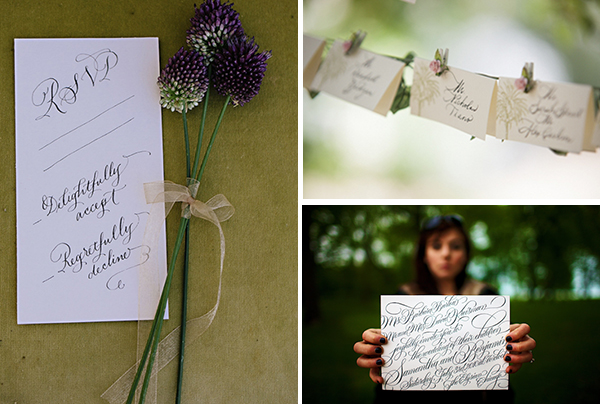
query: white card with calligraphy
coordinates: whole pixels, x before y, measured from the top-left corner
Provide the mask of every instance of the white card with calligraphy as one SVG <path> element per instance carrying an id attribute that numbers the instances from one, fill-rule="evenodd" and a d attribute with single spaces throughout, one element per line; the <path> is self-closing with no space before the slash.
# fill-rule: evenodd
<path id="1" fill-rule="evenodd" d="M 311 85 L 311 90 L 322 91 L 385 116 L 390 109 L 401 81 L 403 69 L 405 65 L 403 62 L 359 48 L 352 55 L 346 55 L 343 42 L 335 41 L 318 71 Z"/>
<path id="2" fill-rule="evenodd" d="M 496 83 L 494 79 L 452 67 L 438 77 L 430 68 L 431 61 L 415 57 L 413 82 L 410 101 L 412 114 L 440 122 L 460 130 L 484 140 L 488 129 L 491 105 Z"/>
<path id="3" fill-rule="evenodd" d="M 138 269 L 141 263 L 153 262 L 161 273 L 153 275 L 161 286 L 166 270 L 166 250 L 163 226 L 158 250 L 152 252 L 144 240 L 145 225 L 150 209 L 145 201 L 143 183 L 163 180 L 163 167 L 161 110 L 156 82 L 159 72 L 158 38 L 121 38 L 117 39 L 15 39 L 16 173 L 17 221 L 17 315 L 19 324 L 133 320 L 152 318 L 155 307 L 142 309 L 138 302 Z"/>
<path id="4" fill-rule="evenodd" d="M 421 296 L 381 295 L 381 332 L 388 340 L 382 355 L 384 362 L 382 372 L 383 390 L 508 390 L 509 380 L 506 371 L 507 364 L 503 359 L 506 344 L 505 337 L 509 333 L 510 301 L 509 296 L 463 296 L 425 295 Z"/>
<path id="5" fill-rule="evenodd" d="M 594 121 L 594 114 L 592 88 L 586 85 L 546 82 L 537 80 L 532 90 L 526 93 L 515 85 L 515 78 L 500 78 L 498 86 L 496 109 L 496 138 L 518 141 L 551 148 L 559 151 L 570 152 L 595 151 L 596 146 L 593 145 Z"/>

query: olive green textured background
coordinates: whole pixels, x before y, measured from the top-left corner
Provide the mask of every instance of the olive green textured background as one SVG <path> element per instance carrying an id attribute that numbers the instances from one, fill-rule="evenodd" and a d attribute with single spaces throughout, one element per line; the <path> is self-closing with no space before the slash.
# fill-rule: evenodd
<path id="1" fill-rule="evenodd" d="M 205 200 L 222 192 L 236 208 L 236 214 L 223 225 L 227 245 L 221 304 L 212 326 L 186 352 L 184 403 L 288 403 L 297 401 L 297 300 L 297 199 L 298 191 L 297 128 L 298 2 L 289 0 L 235 0 L 234 6 L 248 35 L 254 37 L 261 50 L 273 50 L 259 96 L 243 107 L 228 108 L 202 181 L 198 199 Z M 134 1 L 2 1 L 0 17 L 0 179 L 0 403 L 106 403 L 100 396 L 135 361 L 137 322 L 42 325 L 16 325 L 16 236 L 14 114 L 14 38 L 159 37 L 161 66 L 185 43 L 185 34 L 194 11 L 194 1 L 170 0 Z M 199 316 L 212 307 L 216 298 L 219 267 L 218 229 L 206 222 L 193 219 L 190 285 L 190 317 Z M 165 179 L 184 184 L 185 163 L 181 115 L 163 110 Z M 170 295 L 170 319 L 164 323 L 163 335 L 178 326 L 181 309 L 181 274 L 177 270 Z M 174 402 L 176 367 L 174 360 L 160 373 L 158 403 Z M 224 99 L 212 91 L 209 106 L 208 129 L 212 128 Z M 167 219 L 168 249 L 172 248 L 179 220 L 175 212 Z M 199 109 L 189 113 L 192 140 L 199 127 Z"/>

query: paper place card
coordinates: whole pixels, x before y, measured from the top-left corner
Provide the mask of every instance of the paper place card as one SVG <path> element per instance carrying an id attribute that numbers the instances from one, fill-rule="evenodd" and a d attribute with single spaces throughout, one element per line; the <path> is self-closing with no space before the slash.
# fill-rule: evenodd
<path id="1" fill-rule="evenodd" d="M 429 67 L 431 61 L 416 57 L 414 64 L 414 74 L 410 100 L 411 114 L 434 120 L 453 127 L 484 140 L 488 129 L 488 124 L 490 117 L 490 109 L 495 88 L 496 80 L 452 67 L 438 77 Z"/>
<path id="2" fill-rule="evenodd" d="M 352 55 L 345 55 L 344 44 L 340 41 L 335 41 L 315 77 L 311 86 L 311 90 L 322 91 L 347 101 L 371 110 L 385 116 L 391 107 L 402 78 L 402 72 L 405 64 L 394 59 L 376 54 L 359 48 Z"/>
<path id="3" fill-rule="evenodd" d="M 586 85 L 544 82 L 538 80 L 532 90 L 526 93 L 515 86 L 515 78 L 500 78 L 498 88 L 496 107 L 496 138 L 506 139 L 528 143 L 566 152 L 594 151 L 596 147 L 592 144 L 594 121 L 594 114 L 592 88 Z"/>
<path id="4" fill-rule="evenodd" d="M 506 344 L 505 337 L 509 333 L 510 301 L 508 296 L 458 296 L 431 295 L 419 296 L 381 295 L 381 332 L 389 341 L 384 345 L 382 374 L 384 390 L 507 390 L 509 384 L 508 375 L 505 370 L 508 365 L 503 359 Z"/>
<path id="5" fill-rule="evenodd" d="M 317 38 L 304 34 L 303 37 L 303 87 L 309 89 L 321 63 L 321 59 L 326 42 L 322 39 Z"/>
<path id="6" fill-rule="evenodd" d="M 161 269 L 160 280 L 165 276 L 165 242 L 163 225 L 160 248 L 152 250 L 144 242 L 144 231 L 150 208 L 144 200 L 143 183 L 163 180 L 161 112 L 156 81 L 159 74 L 158 38 L 138 38 L 134 39 L 15 39 L 16 166 L 17 228 L 17 310 L 18 324 L 134 320 L 152 318 L 157 304 L 150 310 L 141 309 L 138 302 L 138 269 L 141 263 L 154 262 Z"/>

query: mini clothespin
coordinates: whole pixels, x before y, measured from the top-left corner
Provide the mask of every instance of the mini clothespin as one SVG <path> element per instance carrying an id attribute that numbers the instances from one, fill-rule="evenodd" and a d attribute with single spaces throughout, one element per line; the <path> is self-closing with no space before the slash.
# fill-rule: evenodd
<path id="1" fill-rule="evenodd" d="M 360 30 L 354 32 L 349 40 L 344 42 L 343 47 L 344 45 L 345 55 L 352 55 L 359 48 L 366 37 L 367 33 Z"/>
<path id="2" fill-rule="evenodd" d="M 435 54 L 434 59 L 429 66 L 430 70 L 434 72 L 436 76 L 441 76 L 445 71 L 449 70 L 448 65 L 448 56 L 449 50 L 446 48 L 445 50 L 438 48 Z"/>
<path id="3" fill-rule="evenodd" d="M 533 89 L 535 85 L 535 82 L 533 78 L 533 63 L 525 63 L 524 68 L 523 66 L 521 77 L 515 80 L 515 86 L 520 90 L 524 91 L 524 93 L 527 93 Z"/>

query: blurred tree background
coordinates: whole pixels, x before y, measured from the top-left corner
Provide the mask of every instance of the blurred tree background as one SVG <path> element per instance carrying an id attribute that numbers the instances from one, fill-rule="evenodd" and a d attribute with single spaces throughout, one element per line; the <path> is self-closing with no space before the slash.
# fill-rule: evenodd
<path id="1" fill-rule="evenodd" d="M 528 322 L 539 347 L 535 350 L 536 364 L 526 366 L 510 378 L 519 403 L 596 403 L 600 394 L 600 353 L 597 343 L 600 326 L 600 206 L 370 206 L 305 206 L 302 211 L 303 341 L 303 396 L 306 403 L 329 402 L 360 403 L 370 402 L 374 388 L 367 371 L 356 366 L 352 345 L 360 339 L 363 330 L 379 325 L 379 294 L 395 294 L 399 285 L 413 279 L 413 255 L 420 225 L 425 218 L 441 214 L 460 214 L 473 241 L 472 256 L 468 269 L 469 276 L 489 283 L 501 293 L 511 296 L 511 322 Z"/>
<path id="2" fill-rule="evenodd" d="M 584 174 L 600 170 L 599 153 L 571 154 L 564 158 L 555 155 L 547 149 L 518 142 L 503 142 L 490 136 L 484 141 L 478 139 L 471 141 L 469 136 L 453 128 L 412 115 L 407 109 L 384 117 L 326 94 L 320 94 L 312 100 L 304 90 L 303 159 L 303 196 L 310 199 L 367 198 L 593 198 L 600 198 L 600 180 Z M 360 29 L 368 34 L 361 47 L 376 53 L 401 57 L 412 51 L 419 57 L 432 58 L 437 48 L 449 48 L 449 66 L 494 76 L 518 77 L 525 62 L 534 62 L 534 77 L 541 80 L 577 83 L 600 87 L 600 0 L 417 0 L 415 5 L 398 0 L 303 0 L 303 27 L 306 34 L 330 39 L 348 39 L 352 33 Z M 412 83 L 412 70 L 406 67 L 404 74 L 408 84 Z"/>

